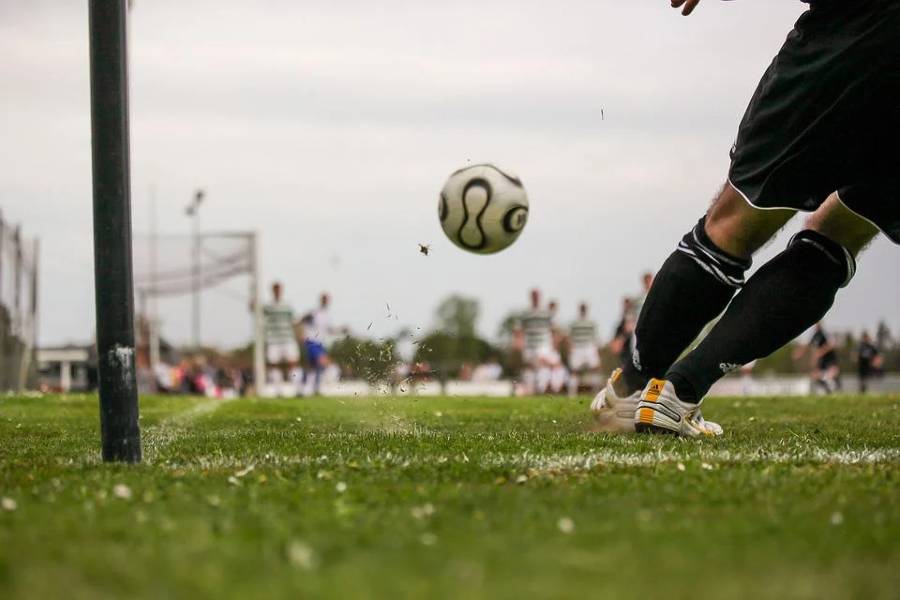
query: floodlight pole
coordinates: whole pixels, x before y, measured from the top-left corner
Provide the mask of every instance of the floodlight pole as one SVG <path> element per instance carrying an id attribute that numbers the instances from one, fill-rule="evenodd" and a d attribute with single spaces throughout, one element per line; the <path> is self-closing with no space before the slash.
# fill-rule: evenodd
<path id="1" fill-rule="evenodd" d="M 4 236 L 5 227 L 2 214 L 2 210 L 0 210 L 0 299 L 2 299 L 3 270 L 3 264 Z"/>
<path id="2" fill-rule="evenodd" d="M 149 361 L 154 382 L 153 389 L 157 391 L 156 377 L 157 367 L 160 361 L 160 349 L 158 329 L 157 271 L 158 255 L 158 235 L 156 201 L 156 188 L 154 184 L 150 188 L 150 234 L 149 238 L 150 248 L 150 296 L 148 324 Z"/>
<path id="3" fill-rule="evenodd" d="M 200 235 L 199 209 L 205 197 L 203 189 L 197 189 L 193 197 L 192 202 L 187 208 L 185 212 L 192 220 L 192 334 L 194 351 L 199 351 L 201 346 L 200 332 L 201 316 L 200 295 L 202 275 L 201 266 L 201 249 L 202 239 Z"/>
<path id="4" fill-rule="evenodd" d="M 266 380 L 264 349 L 263 322 L 263 314 L 262 301 L 260 293 L 260 284 L 259 235 L 254 232 L 251 237 L 251 258 L 250 262 L 252 270 L 250 281 L 250 293 L 253 316 L 253 333 L 254 337 L 253 348 L 253 381 L 257 396 L 261 396 Z"/>
<path id="5" fill-rule="evenodd" d="M 89 19 L 93 192 L 95 284 L 101 437 L 103 461 L 141 462 L 141 450 L 134 350 L 135 345 L 130 200 L 130 177 L 126 27 L 127 11 L 126 0 L 89 0 Z"/>

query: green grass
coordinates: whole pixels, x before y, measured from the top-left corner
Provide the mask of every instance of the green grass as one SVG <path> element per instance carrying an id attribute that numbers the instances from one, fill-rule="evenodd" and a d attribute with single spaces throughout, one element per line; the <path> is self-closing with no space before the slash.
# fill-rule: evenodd
<path id="1" fill-rule="evenodd" d="M 336 399 L 220 402 L 183 398 L 142 398 L 145 464 L 134 467 L 100 464 L 96 397 L 38 397 L 0 397 L 0 496 L 15 502 L 15 510 L 0 510 L 0 598 L 189 597 L 427 597 L 431 598 L 610 597 L 897 598 L 900 579 L 900 398 L 711 399 L 703 412 L 727 428 L 723 439 L 692 441 L 652 436 L 615 436 L 591 433 L 586 399 Z"/>

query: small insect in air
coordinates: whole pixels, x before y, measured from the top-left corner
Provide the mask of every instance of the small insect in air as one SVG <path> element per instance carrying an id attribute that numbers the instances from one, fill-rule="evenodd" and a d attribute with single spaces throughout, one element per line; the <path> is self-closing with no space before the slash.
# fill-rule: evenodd
<path id="1" fill-rule="evenodd" d="M 419 247 L 419 252 L 424 255 L 428 257 L 430 250 L 430 245 L 422 244 L 420 242 Z"/>

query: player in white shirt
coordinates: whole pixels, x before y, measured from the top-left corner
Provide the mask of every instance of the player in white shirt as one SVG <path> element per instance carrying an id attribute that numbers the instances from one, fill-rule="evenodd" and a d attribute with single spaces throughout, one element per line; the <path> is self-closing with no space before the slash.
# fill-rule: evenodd
<path id="1" fill-rule="evenodd" d="M 589 318 L 587 304 L 581 303 L 579 307 L 578 319 L 571 324 L 569 332 L 569 367 L 572 374 L 569 380 L 570 388 L 570 393 L 575 393 L 583 381 L 585 374 L 596 371 L 600 365 L 599 345 L 596 322 Z"/>
<path id="2" fill-rule="evenodd" d="M 541 307 L 541 295 L 539 289 L 532 289 L 530 297 L 530 307 L 519 318 L 515 334 L 522 348 L 526 369 L 524 376 L 527 393 L 544 393 L 550 390 L 554 377 L 554 371 L 561 367 L 560 355 L 554 346 L 552 322 L 552 315 L 550 311 Z"/>
<path id="3" fill-rule="evenodd" d="M 269 369 L 270 379 L 280 388 L 285 376 L 291 387 L 295 387 L 300 380 L 301 374 L 299 369 L 300 353 L 294 330 L 294 315 L 291 307 L 282 301 L 283 286 L 278 281 L 272 284 L 272 302 L 263 307 L 265 347 L 266 349 L 266 362 Z"/>
<path id="4" fill-rule="evenodd" d="M 562 362 L 560 349 L 565 337 L 564 333 L 558 324 L 559 303 L 555 300 L 551 300 L 548 304 L 548 310 L 550 314 L 551 322 L 552 342 L 555 353 L 553 363 L 550 368 L 550 373 L 549 392 L 556 394 L 561 393 L 566 385 L 569 375 L 567 368 Z"/>
<path id="5" fill-rule="evenodd" d="M 328 308 L 330 304 L 330 296 L 326 293 L 321 293 L 319 306 L 306 316 L 303 321 L 304 331 L 304 343 L 309 362 L 309 368 L 304 377 L 304 390 L 307 395 L 311 393 L 316 395 L 320 394 L 320 387 L 323 372 L 330 362 L 327 352 L 327 345 L 331 342 L 334 331 L 332 327 Z"/>

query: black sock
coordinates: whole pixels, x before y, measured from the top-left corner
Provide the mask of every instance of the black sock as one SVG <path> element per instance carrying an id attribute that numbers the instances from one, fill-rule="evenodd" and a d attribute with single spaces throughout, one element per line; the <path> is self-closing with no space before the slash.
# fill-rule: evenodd
<path id="1" fill-rule="evenodd" d="M 855 270 L 855 261 L 843 247 L 817 232 L 806 230 L 794 236 L 785 250 L 761 267 L 732 302 L 721 319 L 697 348 L 672 367 L 665 377 L 672 382 L 680 399 L 691 402 L 701 400 L 712 385 L 725 374 L 753 360 L 767 356 L 795 338 L 823 317 L 833 303 L 837 290 L 848 283 Z"/>
<path id="2" fill-rule="evenodd" d="M 638 319 L 635 332 L 635 349 L 631 362 L 622 365 L 624 380 L 630 389 L 642 389 L 649 379 L 662 377 L 677 358 L 697 336 L 703 327 L 723 311 L 735 292 L 743 283 L 744 272 L 751 264 L 750 260 L 733 257 L 715 246 L 706 234 L 704 216 L 680 242 L 676 251 L 669 256 L 655 277 Z"/>

